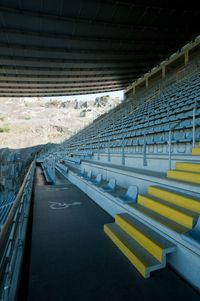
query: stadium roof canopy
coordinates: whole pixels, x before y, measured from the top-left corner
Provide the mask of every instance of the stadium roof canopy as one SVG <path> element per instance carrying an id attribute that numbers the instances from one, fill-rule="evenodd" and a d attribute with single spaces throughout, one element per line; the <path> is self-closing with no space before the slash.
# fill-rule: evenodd
<path id="1" fill-rule="evenodd" d="M 0 0 L 0 90 L 1 96 L 24 96 L 67 95 L 93 93 L 108 91 L 114 91 L 123 89 L 136 79 L 166 58 L 168 56 L 199 34 L 200 24 L 200 11 L 198 1 L 171 1 L 124 0 L 118 1 L 110 0 L 5 0 Z"/>

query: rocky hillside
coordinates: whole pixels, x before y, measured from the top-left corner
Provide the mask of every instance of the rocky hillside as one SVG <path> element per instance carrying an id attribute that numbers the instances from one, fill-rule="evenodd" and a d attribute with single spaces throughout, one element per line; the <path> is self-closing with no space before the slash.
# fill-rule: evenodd
<path id="1" fill-rule="evenodd" d="M 111 109 L 121 101 L 117 98 L 112 98 L 108 96 L 104 96 L 91 101 L 82 102 L 77 100 L 72 101 L 48 100 L 41 98 L 0 98 L 0 149 L 6 147 L 17 149 L 41 144 L 52 143 L 59 143 L 94 120 L 95 118 Z"/>

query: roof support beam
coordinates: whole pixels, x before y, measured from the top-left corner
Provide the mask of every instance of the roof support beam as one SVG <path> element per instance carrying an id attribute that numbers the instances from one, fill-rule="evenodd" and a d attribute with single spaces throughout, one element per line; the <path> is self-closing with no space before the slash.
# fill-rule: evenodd
<path id="1" fill-rule="evenodd" d="M 181 27 L 177 26 L 176 28 L 168 26 L 166 27 L 161 27 L 157 25 L 152 25 L 146 24 L 140 25 L 131 23 L 127 23 L 111 22 L 107 20 L 93 18 L 93 19 L 84 18 L 79 16 L 77 17 L 71 16 L 57 15 L 52 13 L 48 13 L 37 11 L 32 11 L 25 9 L 19 9 L 15 7 L 4 6 L 0 5 L 0 11 L 3 12 L 14 14 L 18 14 L 22 16 L 27 16 L 51 20 L 58 22 L 60 21 L 69 23 L 84 24 L 92 26 L 90 25 L 100 25 L 98 26 L 117 28 L 133 31 L 147 29 L 150 31 L 168 32 L 171 31 L 179 32 L 181 28 L 182 32 L 183 31 L 187 30 L 187 25 L 186 23 L 185 27 Z"/>
<path id="2" fill-rule="evenodd" d="M 70 49 L 70 50 L 63 46 L 64 47 L 52 47 L 37 45 L 33 46 L 33 45 L 14 43 L 8 43 L 0 42 L 0 49 L 17 50 L 23 51 L 40 52 L 59 53 L 63 53 L 64 55 L 69 54 L 85 54 L 85 53 L 90 55 L 92 54 L 96 54 L 99 56 L 101 50 L 101 55 L 105 55 L 110 54 L 118 55 L 120 54 L 124 56 L 129 54 L 134 55 L 139 55 L 144 56 L 148 53 L 153 54 L 152 50 L 151 49 L 153 48 L 153 44 L 149 44 L 143 47 L 143 44 L 138 44 L 136 43 L 133 48 L 133 50 L 124 50 L 116 51 L 116 53 L 114 49 L 103 49 L 99 48 L 93 50 L 88 47 L 88 50 L 82 49 Z M 169 53 L 169 49 L 170 45 L 163 44 L 163 45 L 157 47 L 155 51 L 154 52 L 154 56 L 159 55 L 162 53 L 163 56 Z M 166 50 L 166 46 L 168 47 Z"/>
<path id="3" fill-rule="evenodd" d="M 140 38 L 136 38 L 132 36 L 131 38 L 127 38 L 121 37 L 115 38 L 111 36 L 109 37 L 85 35 L 76 35 L 64 34 L 53 32 L 42 32 L 10 28 L 0 28 L 0 33 L 2 33 L 26 36 L 41 37 L 52 39 L 66 40 L 73 41 L 96 42 L 105 42 L 111 44 L 121 43 L 126 44 L 138 44 L 147 45 L 147 43 L 150 43 L 150 45 L 154 44 L 158 44 L 158 42 L 164 44 L 168 44 L 167 39 L 172 46 L 174 41 L 175 42 L 177 38 L 175 34 L 168 37 L 165 34 L 165 37 L 159 35 L 157 39 L 153 38 L 145 38 L 145 40 Z"/>

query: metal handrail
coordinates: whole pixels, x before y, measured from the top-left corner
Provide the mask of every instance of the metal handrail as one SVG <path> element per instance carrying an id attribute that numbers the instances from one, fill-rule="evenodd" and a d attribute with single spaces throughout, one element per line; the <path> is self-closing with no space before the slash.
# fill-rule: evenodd
<path id="1" fill-rule="evenodd" d="M 169 138 L 168 142 L 169 150 L 169 168 L 171 171 L 171 152 L 172 154 L 171 149 L 171 142 L 172 134 L 173 130 L 179 126 L 182 121 L 183 120 L 178 120 L 180 121 L 176 122 L 176 124 L 172 126 L 169 130 Z"/>
<path id="2" fill-rule="evenodd" d="M 143 150 L 143 166 L 147 166 L 147 162 L 146 147 L 146 136 L 150 133 L 149 131 L 145 129 L 144 132 L 144 136 L 143 134 L 144 139 Z M 169 130 L 169 137 L 168 144 L 170 144 L 170 151 L 168 152 L 171 152 L 171 135 L 172 131 L 183 121 L 182 119 L 180 120 L 179 121 L 175 123 L 175 121 L 171 121 L 167 124 L 172 124 L 172 126 Z M 163 124 L 159 124 L 160 127 Z"/>
<path id="3" fill-rule="evenodd" d="M 171 139 L 173 130 L 179 126 L 183 121 L 181 118 L 179 121 L 178 121 L 174 124 L 175 121 L 171 121 L 170 124 L 173 124 L 171 128 L 169 130 L 169 138 L 168 142 L 169 148 L 169 169 L 171 169 Z M 192 108 L 193 113 L 192 122 L 192 131 L 193 135 L 192 144 L 193 149 L 195 146 L 196 140 L 195 142 L 196 128 L 195 122 L 196 120 L 196 114 L 197 108 L 199 108 L 200 107 L 200 103 L 195 103 L 195 105 L 193 109 Z M 146 135 L 150 133 L 145 129 L 144 132 L 144 138 L 143 155 L 143 166 L 146 166 L 147 164 L 146 147 Z M 159 124 L 160 127 L 163 124 Z"/>
<path id="4" fill-rule="evenodd" d="M 19 250 L 21 250 L 23 241 L 23 237 L 22 233 L 24 230 L 24 225 L 27 218 L 29 204 L 31 193 L 27 194 L 32 190 L 33 179 L 35 167 L 35 159 L 30 165 L 30 166 L 17 195 L 14 203 L 9 213 L 5 223 L 2 228 L 0 235 L 0 300 L 11 300 L 9 294 L 11 287 L 11 283 L 14 272 L 15 267 L 15 263 Z M 16 286 L 16 283 L 13 285 Z"/>

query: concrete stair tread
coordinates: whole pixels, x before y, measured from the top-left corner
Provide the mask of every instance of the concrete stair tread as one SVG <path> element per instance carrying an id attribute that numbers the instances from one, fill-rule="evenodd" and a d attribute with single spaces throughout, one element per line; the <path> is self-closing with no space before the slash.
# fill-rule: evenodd
<path id="1" fill-rule="evenodd" d="M 193 195 L 188 192 L 181 192 L 183 191 L 177 188 L 178 189 L 176 189 L 163 186 L 157 185 L 152 185 L 148 187 L 153 187 L 154 189 L 154 187 L 159 189 L 165 191 L 176 194 L 181 196 L 195 201 L 200 202 L 200 194 L 198 195 L 196 194 L 195 196 L 193 193 Z"/>
<path id="2" fill-rule="evenodd" d="M 199 156 L 200 156 L 200 147 L 196 147 L 192 149 L 192 155 Z"/>
<path id="3" fill-rule="evenodd" d="M 185 209 L 190 211 L 195 214 L 200 215 L 200 199 L 199 194 L 197 198 L 193 195 L 189 195 L 189 193 L 184 193 L 178 190 L 167 188 L 160 186 L 149 186 L 148 189 L 148 194 L 153 197 L 156 198 L 161 198 L 165 201 L 169 203 Z"/>
<path id="4" fill-rule="evenodd" d="M 176 170 L 168 170 L 167 174 L 167 178 L 169 178 L 174 179 L 178 181 L 187 182 L 195 184 L 200 184 L 200 173 L 196 172 L 192 172 Z"/>
<path id="5" fill-rule="evenodd" d="M 144 207 L 137 203 L 133 203 L 135 204 L 130 204 L 130 206 L 144 215 L 149 217 L 159 223 L 163 225 L 180 234 L 183 234 L 189 231 L 190 229 L 175 222 L 153 211 L 149 209 Z"/>
<path id="6" fill-rule="evenodd" d="M 184 208 L 176 205 L 167 201 L 161 199 L 153 196 L 149 194 L 145 194 L 147 195 L 140 195 L 142 196 L 157 202 L 158 203 L 162 204 L 163 205 L 176 210 L 189 216 L 194 218 L 198 218 L 199 214 L 195 212 Z"/>
<path id="7" fill-rule="evenodd" d="M 172 171 L 181 172 L 192 174 L 195 174 L 200 175 L 200 171 L 194 171 L 184 170 L 183 170 L 176 169 Z"/>
<path id="8" fill-rule="evenodd" d="M 190 161 L 186 162 L 182 161 L 184 162 L 178 162 L 175 164 L 180 164 L 193 165 L 200 165 L 200 163 L 197 159 L 197 161 L 188 162 Z"/>
<path id="9" fill-rule="evenodd" d="M 198 188 L 199 190 L 199 184 L 197 183 L 188 182 L 183 180 L 171 177 L 166 176 L 165 178 L 167 181 L 168 182 L 167 185 L 171 185 L 175 184 L 180 185 L 181 182 L 182 185 L 185 184 L 183 185 L 187 184 L 191 189 L 191 187 L 195 189 L 191 190 L 194 191 L 197 193 L 198 192 L 196 192 Z M 183 189 L 185 189 L 184 187 Z"/>
<path id="10" fill-rule="evenodd" d="M 164 267 L 162 263 L 160 262 L 154 257 L 144 248 L 136 241 L 123 231 L 119 226 L 114 223 L 110 224 L 108 224 L 104 225 L 104 231 L 115 244 L 122 252 L 131 262 L 136 268 L 145 278 L 149 277 L 149 273 L 160 268 Z"/>
<path id="11" fill-rule="evenodd" d="M 185 173 L 189 175 L 192 174 L 190 175 L 196 174 L 194 175 L 199 174 L 200 176 L 200 172 L 193 172 L 189 171 L 177 170 L 169 170 L 175 172 L 182 174 L 180 173 Z"/>
<path id="12" fill-rule="evenodd" d="M 182 170 L 176 169 L 172 171 L 181 172 L 192 174 L 197 174 L 198 175 L 199 174 L 200 176 L 200 171 L 196 171 Z"/>
<path id="13" fill-rule="evenodd" d="M 170 251 L 174 250 L 175 246 L 168 240 L 150 228 L 140 221 L 129 214 L 127 213 L 121 213 L 123 214 L 118 214 L 118 216 L 122 217 L 125 221 L 129 223 L 132 227 L 136 229 L 150 239 L 160 247 L 160 248 Z"/>

